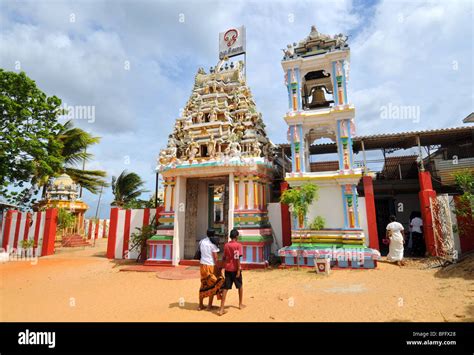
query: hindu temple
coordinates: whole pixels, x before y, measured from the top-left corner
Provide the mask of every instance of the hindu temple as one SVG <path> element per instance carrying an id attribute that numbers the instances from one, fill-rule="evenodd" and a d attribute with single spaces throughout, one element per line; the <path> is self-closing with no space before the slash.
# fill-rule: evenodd
<path id="1" fill-rule="evenodd" d="M 177 265 L 193 258 L 199 241 L 210 227 L 214 229 L 222 242 L 226 242 L 228 233 L 234 227 L 239 230 L 244 252 L 242 263 L 257 267 L 264 266 L 270 252 L 272 233 L 268 220 L 267 205 L 273 173 L 272 152 L 273 146 L 266 134 L 262 116 L 258 111 L 245 77 L 243 60 L 233 64 L 226 56 L 207 72 L 202 68 L 197 71 L 191 95 L 168 138 L 167 146 L 160 151 L 156 168 L 162 176 L 164 184 L 163 193 L 164 208 L 158 215 L 159 226 L 157 234 L 148 241 L 147 265 L 160 264 Z"/>

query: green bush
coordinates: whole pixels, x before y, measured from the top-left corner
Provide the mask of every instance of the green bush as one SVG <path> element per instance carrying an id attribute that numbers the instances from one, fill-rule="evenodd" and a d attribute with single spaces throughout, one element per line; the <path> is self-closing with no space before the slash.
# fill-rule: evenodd
<path id="1" fill-rule="evenodd" d="M 35 241 L 33 240 L 21 240 L 20 243 L 21 248 L 25 249 L 29 249 L 34 247 L 34 245 Z"/>
<path id="2" fill-rule="evenodd" d="M 310 183 L 305 183 L 298 187 L 292 188 L 284 191 L 281 196 L 280 201 L 281 203 L 289 205 L 292 214 L 297 217 L 301 217 L 306 218 L 309 207 L 313 201 L 318 199 L 318 192 L 319 188 L 317 185 Z"/>
<path id="3" fill-rule="evenodd" d="M 57 221 L 57 226 L 60 231 L 61 231 L 63 235 L 64 233 L 68 228 L 72 228 L 74 226 L 75 222 L 75 217 L 74 215 L 63 208 L 59 208 L 58 210 Z"/>
<path id="4" fill-rule="evenodd" d="M 463 193 L 461 196 L 461 206 L 458 207 L 455 212 L 462 216 L 466 216 L 470 213 L 474 218 L 474 173 L 468 169 L 467 169 L 454 173 L 455 182 L 457 186 L 461 189 Z"/>
<path id="5" fill-rule="evenodd" d="M 319 230 L 324 229 L 326 223 L 325 219 L 321 216 L 316 216 L 313 220 L 310 225 L 310 229 L 315 230 Z"/>
<path id="6" fill-rule="evenodd" d="M 132 233 L 130 239 L 131 243 L 130 246 L 130 250 L 134 250 L 134 249 L 138 251 L 138 255 L 136 261 L 144 260 L 146 258 L 147 240 L 154 236 L 156 232 L 158 224 L 157 223 L 156 217 L 155 215 L 149 225 L 146 225 L 141 228 L 137 228 L 139 233 Z"/>

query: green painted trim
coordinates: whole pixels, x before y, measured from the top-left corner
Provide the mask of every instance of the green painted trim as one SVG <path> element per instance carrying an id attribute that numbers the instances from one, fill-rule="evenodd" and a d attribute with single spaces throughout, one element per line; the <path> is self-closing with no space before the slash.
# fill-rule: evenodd
<path id="1" fill-rule="evenodd" d="M 235 160 L 237 161 L 231 161 L 228 163 L 222 162 L 224 161 L 214 162 L 210 162 L 187 165 L 176 165 L 174 168 L 170 167 L 165 167 L 161 172 L 165 172 L 176 169 L 196 168 L 207 167 L 223 167 L 236 166 L 234 167 L 248 166 L 248 162 L 244 160 L 243 162 L 239 161 Z M 267 163 L 260 161 L 254 161 L 254 164 L 266 167 L 269 169 L 273 169 L 271 163 Z"/>
<path id="2" fill-rule="evenodd" d="M 289 248 L 293 247 L 297 248 L 296 247 L 304 249 L 312 249 L 316 248 L 319 249 L 323 249 L 332 248 L 333 246 L 339 248 L 351 249 L 358 248 L 358 249 L 362 247 L 366 248 L 366 246 L 362 244 L 360 245 L 354 245 L 335 243 L 329 243 L 325 244 L 321 243 L 297 243 L 293 242 L 291 246 L 289 246 Z"/>
<path id="3" fill-rule="evenodd" d="M 234 223 L 235 228 L 236 227 L 239 227 L 239 229 L 264 229 L 271 228 L 271 225 L 269 224 L 258 223 L 254 224 L 244 223 Z"/>
<path id="4" fill-rule="evenodd" d="M 173 237 L 171 236 L 155 235 L 148 239 L 151 240 L 173 240 Z"/>
<path id="5" fill-rule="evenodd" d="M 272 236 L 239 236 L 238 241 L 241 241 L 246 242 L 244 241 L 251 242 L 259 242 L 271 240 L 273 239 Z"/>

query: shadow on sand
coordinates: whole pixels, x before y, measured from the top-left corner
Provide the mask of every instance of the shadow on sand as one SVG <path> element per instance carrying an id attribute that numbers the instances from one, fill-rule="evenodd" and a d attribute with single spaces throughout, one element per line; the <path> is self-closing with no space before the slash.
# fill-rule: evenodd
<path id="1" fill-rule="evenodd" d="M 102 251 L 92 254 L 92 257 L 97 257 L 104 258 L 108 257 L 106 255 L 107 252 L 105 251 Z"/>
<path id="2" fill-rule="evenodd" d="M 143 262 L 138 262 L 134 259 L 130 260 L 131 259 L 110 259 L 109 263 L 113 264 L 113 268 L 115 268 L 125 266 L 134 266 L 143 265 Z"/>
<path id="3" fill-rule="evenodd" d="M 207 308 L 202 310 L 198 310 L 199 303 L 195 302 L 183 302 L 181 306 L 179 302 L 169 303 L 169 308 L 178 308 L 189 311 L 204 312 L 210 312 L 218 316 L 217 312 L 218 312 L 220 307 L 218 305 L 214 304 L 211 311 L 208 311 Z M 231 308 L 240 309 L 236 306 L 232 305 L 228 305 L 223 308 L 227 311 Z M 206 300 L 204 303 L 206 308 L 207 306 L 206 302 Z M 220 301 L 217 301 L 219 303 L 216 303 L 220 305 Z M 217 302 L 215 298 L 214 302 Z"/>
<path id="4" fill-rule="evenodd" d="M 442 278 L 462 278 L 466 280 L 474 280 L 474 254 L 472 252 L 464 257 L 455 264 L 450 265 L 440 269 L 435 273 L 435 277 Z"/>

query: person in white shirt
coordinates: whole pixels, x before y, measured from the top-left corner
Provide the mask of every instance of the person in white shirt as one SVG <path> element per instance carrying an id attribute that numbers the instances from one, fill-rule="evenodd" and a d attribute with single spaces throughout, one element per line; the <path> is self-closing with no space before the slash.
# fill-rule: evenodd
<path id="1" fill-rule="evenodd" d="M 224 278 L 218 274 L 217 266 L 219 247 L 210 239 L 214 239 L 215 234 L 214 230 L 210 229 L 207 232 L 207 236 L 199 242 L 199 249 L 201 254 L 200 259 L 200 266 L 201 284 L 199 292 L 199 310 L 204 309 L 203 299 L 209 296 L 209 303 L 207 309 L 211 311 L 214 295 L 219 294 L 221 287 L 224 282 Z"/>
<path id="2" fill-rule="evenodd" d="M 392 215 L 390 218 L 390 222 L 386 228 L 386 236 L 390 243 L 389 246 L 389 253 L 387 256 L 387 260 L 396 262 L 400 266 L 404 265 L 403 259 L 404 249 L 404 236 L 403 238 L 404 227 L 400 223 L 396 221 L 396 217 Z"/>
<path id="3" fill-rule="evenodd" d="M 425 255 L 426 249 L 425 242 L 423 236 L 423 222 L 420 216 L 419 212 L 415 213 L 413 217 L 410 222 L 410 226 L 412 237 L 412 248 L 414 256 L 422 257 Z"/>

